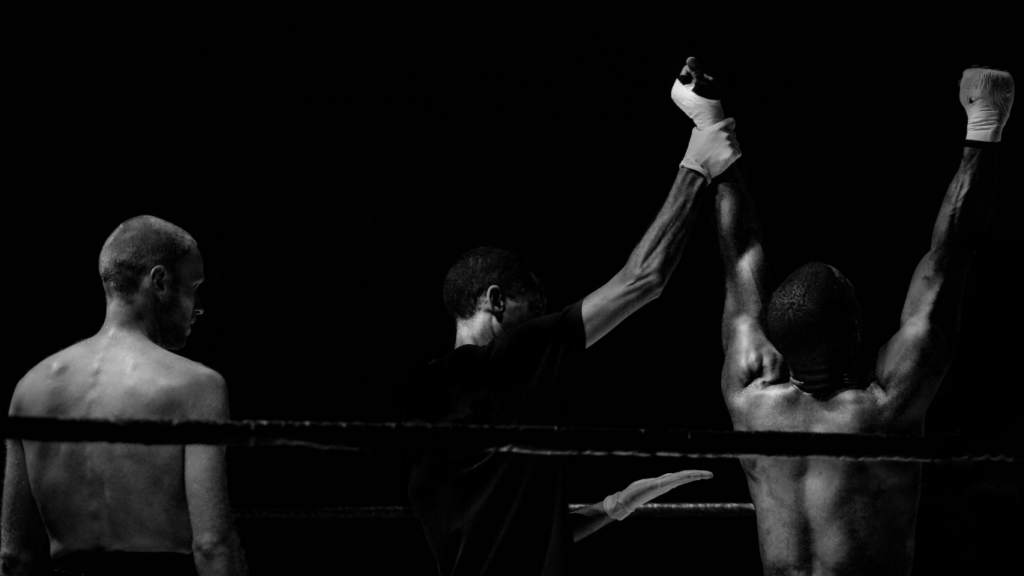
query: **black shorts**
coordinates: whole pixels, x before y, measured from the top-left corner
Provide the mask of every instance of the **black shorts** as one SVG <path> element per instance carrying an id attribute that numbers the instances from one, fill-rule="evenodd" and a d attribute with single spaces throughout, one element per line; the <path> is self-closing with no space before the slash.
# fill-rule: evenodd
<path id="1" fill-rule="evenodd" d="M 89 552 L 76 552 L 52 561 L 54 576 L 119 576 L 123 575 L 172 576 L 195 576 L 197 573 L 192 555 L 176 553 Z"/>

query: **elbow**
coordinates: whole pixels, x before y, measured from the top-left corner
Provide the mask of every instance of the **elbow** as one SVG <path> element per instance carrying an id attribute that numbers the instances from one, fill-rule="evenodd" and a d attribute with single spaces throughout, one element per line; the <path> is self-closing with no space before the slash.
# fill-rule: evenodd
<path id="1" fill-rule="evenodd" d="M 657 299 L 663 292 L 668 280 L 668 276 L 659 272 L 650 272 L 648 273 L 636 273 L 630 274 L 626 281 L 629 290 L 637 294 L 639 300 L 647 302 Z"/>
<path id="2" fill-rule="evenodd" d="M 197 537 L 193 539 L 192 548 L 194 557 L 198 563 L 207 564 L 215 564 L 231 556 L 234 548 L 232 545 L 232 539 L 228 537 L 208 536 L 203 537 Z"/>
<path id="3" fill-rule="evenodd" d="M 651 301 L 655 300 L 660 297 L 664 290 L 665 284 L 663 283 L 658 283 L 650 286 L 646 288 L 643 292 L 644 296 L 647 301 Z"/>

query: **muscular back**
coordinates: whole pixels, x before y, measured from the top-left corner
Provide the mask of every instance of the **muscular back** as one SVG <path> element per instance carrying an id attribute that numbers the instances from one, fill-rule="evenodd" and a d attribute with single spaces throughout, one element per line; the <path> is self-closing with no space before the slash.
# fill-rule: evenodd
<path id="1" fill-rule="evenodd" d="M 725 355 L 721 387 L 736 430 L 853 433 L 922 434 L 925 414 L 952 361 L 959 330 L 960 303 L 977 236 L 986 217 L 995 168 L 995 154 L 967 146 L 959 172 L 948 189 L 933 232 L 931 249 L 921 260 L 912 278 L 897 333 L 881 348 L 875 368 L 876 381 L 866 388 L 844 390 L 823 398 L 803 393 L 787 375 L 784 358 L 768 339 L 762 325 L 766 312 L 768 277 L 754 204 L 739 171 L 717 182 L 716 212 L 727 287 L 721 336 Z M 762 559 L 766 574 L 910 574 L 922 467 L 917 464 L 802 458 L 789 459 L 760 457 L 742 461 L 756 510 Z"/>
<path id="2" fill-rule="evenodd" d="M 79 550 L 113 550 L 143 552 L 179 552 L 191 554 L 193 538 L 186 487 L 186 447 L 101 443 L 64 443 L 23 441 L 25 462 L 31 491 L 50 539 L 50 554 L 55 558 Z M 209 406 L 203 406 L 203 387 L 220 378 L 209 369 L 167 351 L 147 341 L 123 335 L 91 337 L 39 363 L 18 385 L 11 404 L 11 415 L 48 417 L 142 419 L 176 419 L 200 417 Z"/>
<path id="3" fill-rule="evenodd" d="M 756 511 L 762 560 L 765 574 L 841 575 L 845 574 L 908 575 L 912 564 L 916 513 L 920 492 L 921 464 L 815 458 L 778 458 L 760 457 L 741 460 Z M 827 400 L 819 400 L 786 383 L 765 386 L 753 385 L 731 399 L 730 408 L 736 430 L 794 431 L 828 433 L 895 433 L 884 393 L 875 385 L 863 390 L 847 390 Z"/>

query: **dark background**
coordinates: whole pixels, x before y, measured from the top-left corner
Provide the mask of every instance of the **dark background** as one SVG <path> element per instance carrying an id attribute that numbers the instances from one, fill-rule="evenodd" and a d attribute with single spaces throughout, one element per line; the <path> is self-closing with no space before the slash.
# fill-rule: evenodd
<path id="1" fill-rule="evenodd" d="M 949 25 L 885 14 L 770 14 L 735 23 L 731 12 L 708 16 L 631 11 L 578 14 L 302 14 L 270 12 L 209 15 L 42 14 L 22 22 L 6 92 L 12 97 L 3 233 L 8 252 L 9 361 L 5 363 L 4 399 L 27 370 L 49 354 L 95 333 L 103 319 L 103 297 L 95 266 L 103 241 L 121 221 L 139 214 L 158 215 L 190 231 L 203 251 L 207 280 L 200 293 L 206 309 L 182 353 L 221 372 L 229 383 L 233 418 L 386 421 L 398 418 L 398 390 L 427 362 L 452 348 L 453 330 L 440 298 L 443 275 L 462 251 L 486 243 L 516 248 L 537 261 L 553 310 L 572 304 L 609 279 L 623 264 L 668 193 L 693 126 L 668 98 L 672 82 L 688 55 L 702 56 L 728 83 L 724 109 L 738 120 L 738 134 L 765 231 L 765 244 L 775 282 L 806 261 L 821 260 L 840 268 L 855 284 L 865 312 L 865 367 L 895 329 L 913 268 L 929 246 L 932 222 L 959 160 L 965 124 L 956 89 L 962 69 L 976 63 L 1019 70 L 1010 26 Z M 704 210 L 667 291 L 592 349 L 569 424 L 730 430 L 719 389 L 722 273 L 710 210 Z M 968 280 L 958 355 L 928 414 L 927 434 L 1021 435 L 1016 297 L 1020 294 L 1017 196 L 1021 188 L 1019 127 L 1011 121 L 1003 137 L 998 203 Z M 927 467 L 919 523 L 916 574 L 981 573 L 1019 559 L 1020 465 L 960 464 Z M 433 573 L 432 559 L 415 520 L 239 523 L 253 573 Z M 296 449 L 256 449 L 231 452 L 232 497 L 237 507 L 405 504 L 402 465 L 382 457 Z M 580 571 L 759 572 L 753 519 L 631 519 L 577 545 Z M 713 470 L 717 478 L 672 492 L 664 501 L 750 501 L 736 461 L 571 460 L 572 502 L 593 502 L 637 479 L 687 467 Z"/>

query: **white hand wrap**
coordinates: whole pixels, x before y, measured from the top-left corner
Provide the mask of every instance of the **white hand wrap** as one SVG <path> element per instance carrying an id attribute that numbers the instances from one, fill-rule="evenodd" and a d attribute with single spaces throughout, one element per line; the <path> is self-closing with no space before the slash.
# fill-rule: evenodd
<path id="1" fill-rule="evenodd" d="M 684 85 L 677 79 L 674 84 L 671 93 L 672 99 L 686 115 L 693 120 L 698 130 L 702 130 L 725 119 L 724 112 L 720 100 L 709 100 L 698 95 L 693 91 L 695 84 L 691 83 Z"/>
<path id="2" fill-rule="evenodd" d="M 618 499 L 619 493 L 618 493 L 607 496 L 604 500 L 603 505 L 606 512 L 609 516 L 615 520 L 622 520 L 631 514 L 633 512 Z"/>
<path id="3" fill-rule="evenodd" d="M 729 168 L 742 154 L 734 131 L 736 123 L 734 119 L 729 118 L 701 129 L 693 128 L 686 153 L 680 165 L 702 173 L 709 183 Z"/>
<path id="4" fill-rule="evenodd" d="M 1012 76 L 1006 72 L 981 68 L 972 68 L 964 71 L 960 86 L 960 100 L 968 116 L 966 139 L 989 142 L 1001 142 L 1001 132 L 1010 115 L 1014 94 L 1014 86 Z"/>
<path id="5" fill-rule="evenodd" d="M 688 470 L 664 475 L 657 478 L 642 479 L 632 483 L 624 490 L 608 496 L 603 501 L 604 510 L 610 517 L 616 520 L 622 520 L 631 514 L 634 510 L 680 485 L 703 479 L 707 479 L 713 476 L 710 472 L 697 470 Z"/>

